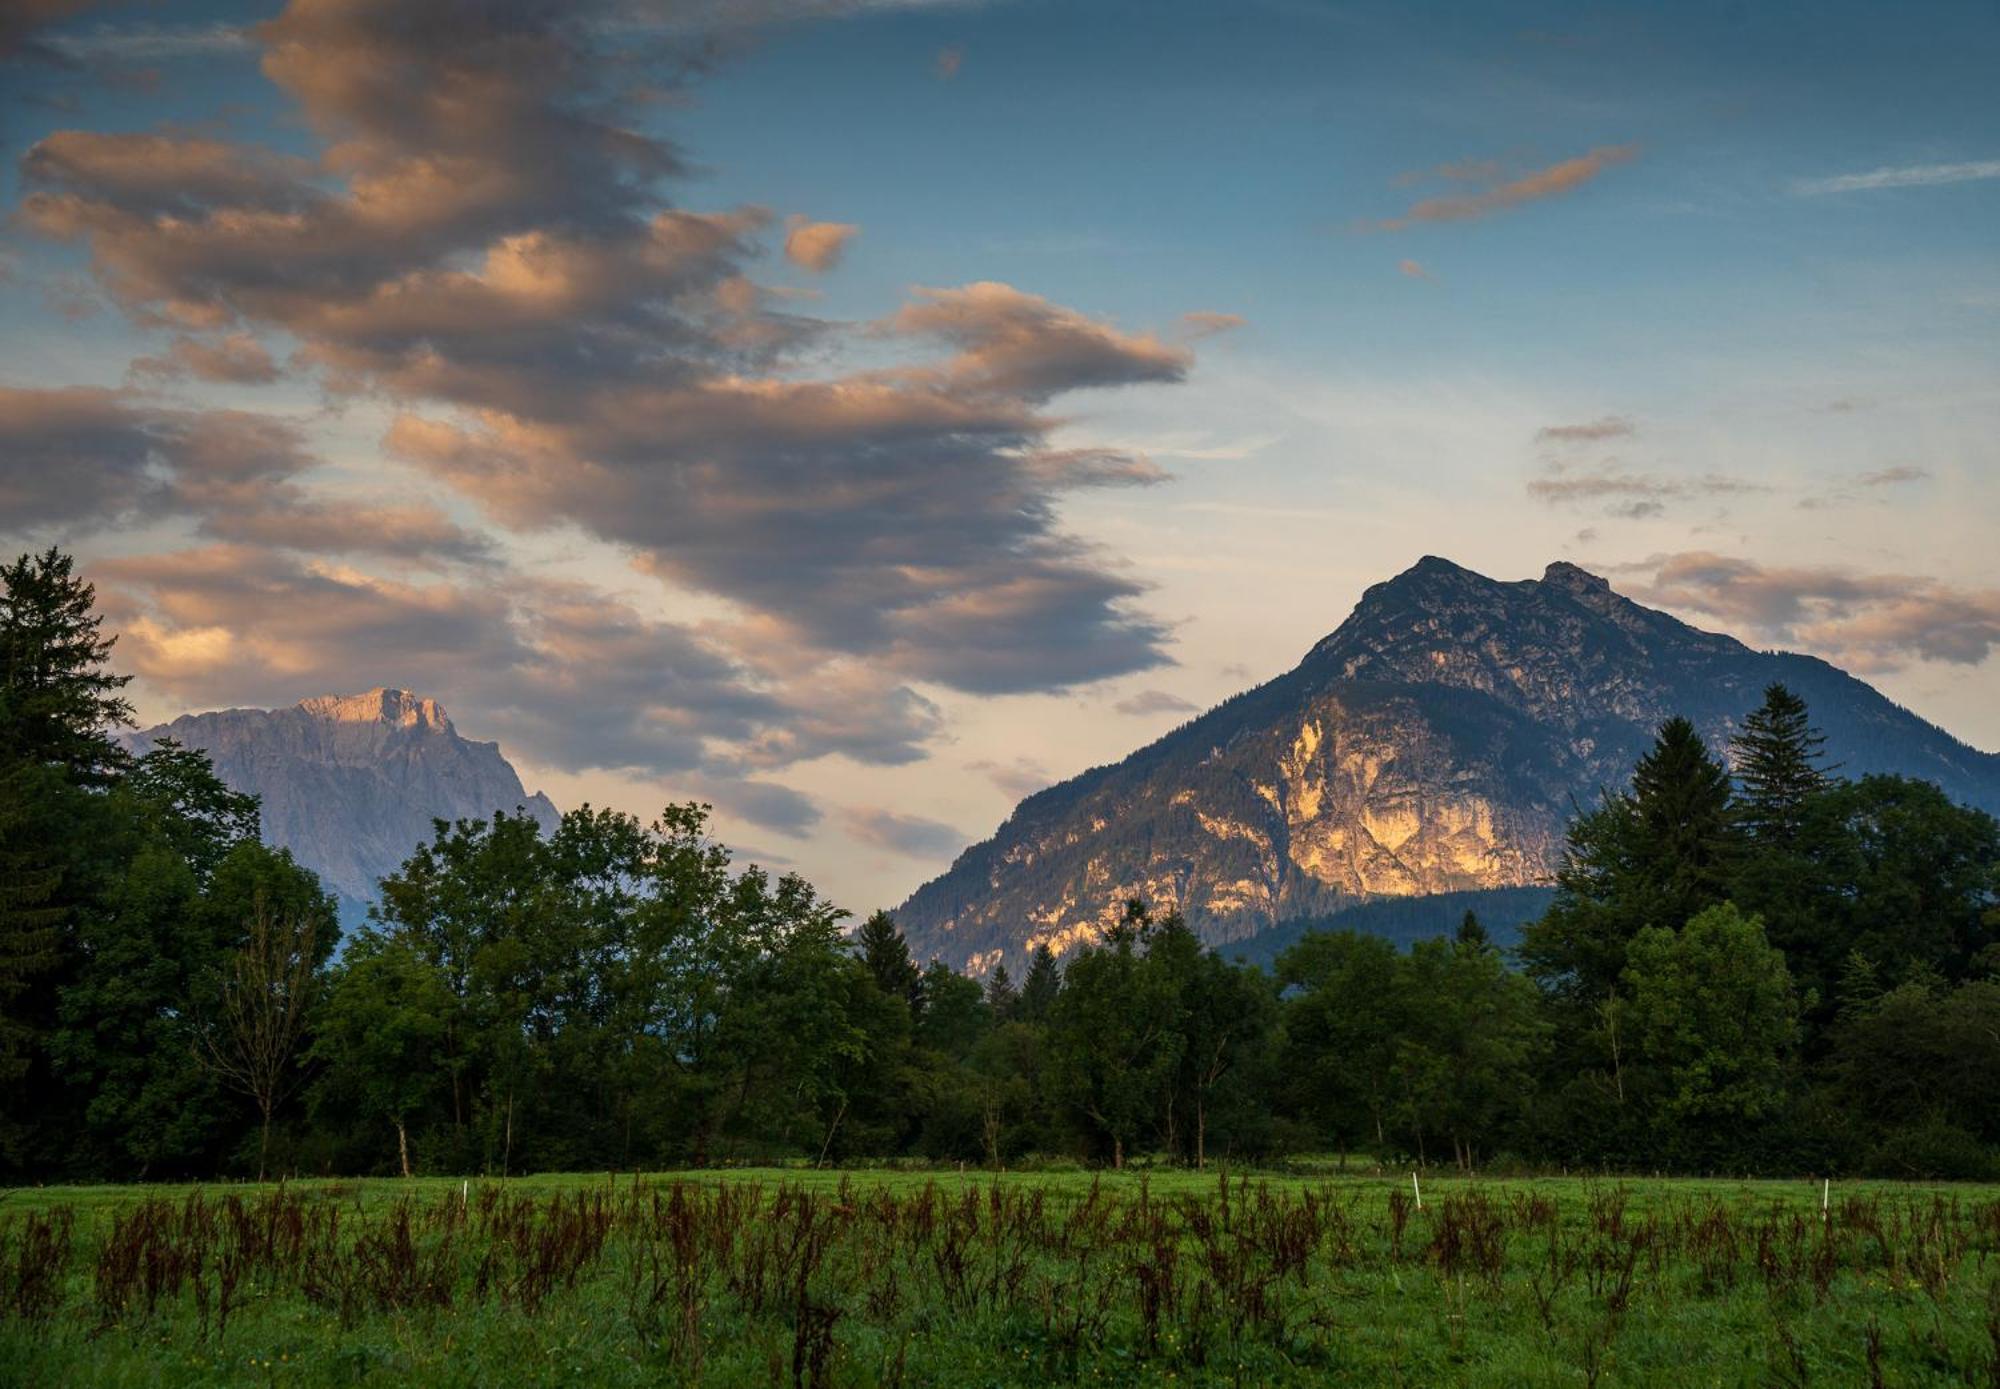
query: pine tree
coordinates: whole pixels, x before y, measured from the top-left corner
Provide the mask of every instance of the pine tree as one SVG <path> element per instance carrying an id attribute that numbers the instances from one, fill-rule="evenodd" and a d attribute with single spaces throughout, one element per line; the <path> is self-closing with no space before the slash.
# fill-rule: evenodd
<path id="1" fill-rule="evenodd" d="M 1736 778 L 1741 790 L 1742 819 L 1747 830 L 1761 842 L 1788 846 L 1797 839 L 1808 801 L 1829 784 L 1828 769 L 1821 767 L 1825 737 L 1812 727 L 1806 703 L 1782 684 L 1774 683 L 1765 690 L 1763 704 L 1746 718 L 1742 730 L 1730 743 Z"/>
<path id="2" fill-rule="evenodd" d="M 118 693 L 132 677 L 112 674 L 104 667 L 116 638 L 101 635 L 102 617 L 94 614 L 95 587 L 75 576 L 73 559 L 53 548 L 37 556 L 21 555 L 14 564 L 0 566 L 0 760 L 64 766 L 79 785 L 102 785 L 114 778 L 130 759 L 107 735 L 107 729 L 131 722 L 132 706 Z"/>
<path id="3" fill-rule="evenodd" d="M 986 1001 L 993 1019 L 997 1023 L 1012 1021 L 1019 999 L 1019 993 L 1004 965 L 997 965 L 988 981 L 986 992 Z"/>
<path id="4" fill-rule="evenodd" d="M 1741 839 L 1732 811 L 1730 774 L 1709 750 L 1689 719 L 1676 716 L 1662 725 L 1654 747 L 1636 764 L 1631 801 L 1638 830 L 1638 878 L 1647 900 L 1649 924 L 1677 929 L 1699 912 L 1727 898 L 1727 875 L 1737 858 Z"/>
<path id="5" fill-rule="evenodd" d="M 878 910 L 869 916 L 857 930 L 854 939 L 856 953 L 883 993 L 903 1000 L 914 1014 L 922 1011 L 921 973 L 911 955 L 906 939 L 891 915 L 885 911 Z"/>
<path id="6" fill-rule="evenodd" d="M 1484 949 L 1491 944 L 1489 935 L 1473 909 L 1467 909 L 1456 932 L 1456 940 L 1459 945 L 1471 949 Z"/>
<path id="7" fill-rule="evenodd" d="M 1023 1021 L 1040 1024 L 1048 1019 L 1061 989 L 1061 973 L 1051 949 L 1045 943 L 1037 947 L 1031 958 L 1030 967 L 1021 987 L 1019 1013 Z"/>

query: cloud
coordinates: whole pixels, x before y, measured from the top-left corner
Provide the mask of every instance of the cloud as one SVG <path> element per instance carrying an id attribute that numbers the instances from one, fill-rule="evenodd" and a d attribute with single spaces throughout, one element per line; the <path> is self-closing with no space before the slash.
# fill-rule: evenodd
<path id="1" fill-rule="evenodd" d="M 822 821 L 823 813 L 811 798 L 792 788 L 771 782 L 745 780 L 711 785 L 703 791 L 708 800 L 726 813 L 764 828 L 801 839 Z"/>
<path id="2" fill-rule="evenodd" d="M 1023 756 L 1004 762 L 993 760 L 981 760 L 966 764 L 967 771 L 983 775 L 1005 794 L 1018 801 L 1050 785 L 1054 778 L 1043 765 L 1031 758 Z"/>
<path id="3" fill-rule="evenodd" d="M 925 859 L 949 858 L 969 843 L 968 837 L 950 825 L 922 817 L 904 814 L 873 806 L 851 806 L 842 811 L 841 822 L 846 832 L 858 841 L 879 849 L 907 857 Z"/>
<path id="4" fill-rule="evenodd" d="M 1635 422 L 1625 416 L 1605 416 L 1591 422 L 1545 426 L 1537 431 L 1536 438 L 1537 442 L 1564 444 L 1596 442 L 1636 435 L 1637 429 Z"/>
<path id="5" fill-rule="evenodd" d="M 2000 160 L 1882 167 L 1866 172 L 1795 181 L 1791 188 L 1798 195 L 1811 196 L 1889 188 L 1933 186 L 2000 178 Z"/>
<path id="6" fill-rule="evenodd" d="M 962 391 L 1039 402 L 1061 392 L 1086 388 L 1182 380 L 1192 364 L 1192 354 L 1148 334 L 1130 335 L 1009 285 L 988 281 L 952 288 L 918 288 L 909 302 L 882 326 L 889 333 L 938 339 L 958 349 L 948 368 L 950 382 Z"/>
<path id="7" fill-rule="evenodd" d="M 1119 713 L 1130 716 L 1150 716 L 1166 713 L 1186 714 L 1198 711 L 1198 706 L 1176 695 L 1156 689 L 1149 689 L 1116 702 L 1113 707 Z"/>
<path id="8" fill-rule="evenodd" d="M 1410 186 L 1430 179 L 1483 184 L 1499 183 L 1505 176 L 1505 166 L 1497 159 L 1470 159 L 1451 161 L 1424 169 L 1407 171 L 1397 176 L 1392 182 L 1397 186 Z"/>
<path id="9" fill-rule="evenodd" d="M 1406 258 L 1399 261 L 1397 268 L 1400 274 L 1406 277 L 1426 281 L 1435 281 L 1435 276 L 1424 266 L 1419 262 L 1413 259 Z"/>
<path id="10" fill-rule="evenodd" d="M 1862 474 L 1857 480 L 1860 485 L 1867 487 L 1880 487 L 1914 483 L 1927 480 L 1932 476 L 1926 468 L 1910 465 L 1898 465 Z"/>
<path id="11" fill-rule="evenodd" d="M 1233 313 L 1209 311 L 1190 311 L 1181 315 L 1182 335 L 1186 340 L 1192 341 L 1236 330 L 1244 326 L 1247 321 L 1243 316 Z"/>
<path id="12" fill-rule="evenodd" d="M 1051 449 L 1049 403 L 1066 392 L 1183 380 L 1193 352 L 993 281 L 915 290 L 902 308 L 858 328 L 813 320 L 756 281 L 774 219 L 757 206 L 705 212 L 668 205 L 666 189 L 687 167 L 674 144 L 625 123 L 633 81 L 671 82 L 711 60 L 716 28 L 806 15 L 813 6 L 715 4 L 667 14 L 522 0 L 422 14 L 374 0 L 315 0 L 253 29 L 265 75 L 293 99 L 320 148 L 310 157 L 182 133 L 53 133 L 24 162 L 23 224 L 88 249 L 97 283 L 135 322 L 172 325 L 200 346 L 274 329 L 298 343 L 290 361 L 336 397 L 375 394 L 398 412 L 386 447 L 511 531 L 575 526 L 673 587 L 715 595 L 824 661 L 862 658 L 893 681 L 927 679 L 973 691 L 1051 689 L 1160 665 L 1167 630 L 1138 607 L 1144 590 L 1113 560 L 1062 531 L 1056 508 L 1067 491 L 1158 479 L 1147 460 L 1103 449 Z M 178 343 L 143 372 L 229 368 Z M 847 354 L 881 358 L 885 344 L 897 364 L 847 369 Z M 800 245 L 829 264 L 834 239 L 819 233 Z"/>
<path id="13" fill-rule="evenodd" d="M 1363 224 L 1361 230 L 1386 231 L 1402 230 L 1420 224 L 1475 220 L 1527 203 L 1571 192 L 1598 177 L 1605 170 L 1637 158 L 1638 145 L 1598 146 L 1585 154 L 1503 182 L 1496 181 L 1477 192 L 1430 198 L 1418 202 L 1399 217 Z M 1490 178 L 1499 179 L 1498 169 L 1491 170 Z"/>
<path id="14" fill-rule="evenodd" d="M 957 77 L 962 67 L 965 55 L 962 46 L 949 46 L 939 50 L 934 62 L 934 70 L 937 77 L 941 80 L 949 81 Z"/>
<path id="15" fill-rule="evenodd" d="M 139 357 L 132 362 L 129 370 L 136 376 L 169 379 L 191 376 L 209 382 L 237 384 L 263 384 L 278 380 L 279 370 L 262 344 L 250 333 L 236 333 L 212 341 L 177 334 L 164 355 Z"/>
<path id="16" fill-rule="evenodd" d="M 98 62 L 139 63 L 252 51 L 255 45 L 247 29 L 217 21 L 206 24 L 173 26 L 146 23 L 98 24 L 88 30 L 54 36 L 45 41 L 49 49 L 80 65 Z"/>
<path id="17" fill-rule="evenodd" d="M 1608 459 L 1604 464 L 1587 468 L 1554 462 L 1543 476 L 1531 479 L 1526 486 L 1530 496 L 1550 504 L 1602 505 L 1607 515 L 1637 520 L 1663 514 L 1668 502 L 1703 496 L 1730 495 L 1764 491 L 1763 486 L 1725 475 L 1711 474 L 1688 478 L 1627 471 Z"/>
<path id="18" fill-rule="evenodd" d="M 848 243 L 858 234 L 859 228 L 852 224 L 832 222 L 816 222 L 796 216 L 788 220 L 784 248 L 787 258 L 800 267 L 816 272 L 825 272 L 835 267 L 844 255 Z"/>
<path id="19" fill-rule="evenodd" d="M 86 8 L 91 0 L 10 0 L 4 5 L 0 5 L 0 59 L 19 58 L 64 58 L 55 44 L 39 35 L 48 25 Z"/>
<path id="20" fill-rule="evenodd" d="M 1658 555 L 1630 568 L 1644 577 L 1629 592 L 1641 601 L 1718 618 L 1767 642 L 1812 650 L 1849 669 L 1866 673 L 1892 671 L 1916 659 L 1971 666 L 1985 661 L 2000 644 L 2000 590 L 1964 589 L 1924 577 L 1862 571 L 1842 566 L 1770 566 L 1704 551 Z"/>
<path id="21" fill-rule="evenodd" d="M 241 411 L 169 409 L 127 392 L 79 387 L 38 390 L 0 388 L 0 532 L 15 534 L 54 527 L 69 536 L 172 517 L 189 518 L 204 536 L 333 553 L 344 551 L 422 558 L 473 559 L 486 553 L 485 542 L 465 532 L 430 504 L 358 503 L 301 488 L 294 480 L 318 464 L 298 424 L 276 416 Z"/>
<path id="22" fill-rule="evenodd" d="M 195 706 L 234 702 L 272 704 L 389 681 L 477 711 L 480 725 L 536 761 L 571 771 L 606 770 L 652 777 L 694 772 L 734 812 L 776 829 L 810 824 L 809 803 L 755 774 L 837 753 L 877 764 L 910 760 L 937 730 L 936 709 L 918 696 L 876 683 L 818 692 L 856 700 L 858 709 L 836 704 L 830 713 L 809 689 L 780 690 L 750 655 L 693 626 L 646 617 L 622 597 L 590 586 L 523 576 L 416 579 L 373 573 L 342 561 L 251 544 L 229 543 L 101 561 L 89 569 L 120 638 L 120 659 L 154 688 Z"/>

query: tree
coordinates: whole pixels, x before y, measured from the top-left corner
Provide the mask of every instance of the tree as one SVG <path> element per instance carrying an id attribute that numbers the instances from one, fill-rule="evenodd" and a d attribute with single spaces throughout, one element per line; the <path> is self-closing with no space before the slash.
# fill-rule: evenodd
<path id="1" fill-rule="evenodd" d="M 1520 956 L 1529 973 L 1576 1015 L 1601 1009 L 1622 975 L 1627 943 L 1645 927 L 1677 928 L 1703 909 L 1725 900 L 1741 857 L 1742 836 L 1731 811 L 1729 774 L 1708 750 L 1688 720 L 1676 717 L 1663 724 L 1653 747 L 1637 762 L 1630 791 L 1608 796 L 1601 806 L 1571 822 L 1555 898 L 1544 917 L 1524 928 Z"/>
<path id="2" fill-rule="evenodd" d="M 165 737 L 134 762 L 116 789 L 148 827 L 162 835 L 195 873 L 198 882 L 206 883 L 225 856 L 239 844 L 258 842 L 262 810 L 257 796 L 232 790 L 216 775 L 207 752 L 186 748 L 175 739 Z"/>
<path id="3" fill-rule="evenodd" d="M 320 1008 L 308 1057 L 321 1069 L 310 1099 L 314 1115 L 326 1124 L 358 1118 L 386 1123 L 394 1129 L 401 1175 L 412 1176 L 409 1135 L 412 1124 L 441 1105 L 442 1091 L 439 1057 L 451 1001 L 448 989 L 434 966 L 414 952 L 409 941 L 364 931 L 348 949 Z"/>
<path id="4" fill-rule="evenodd" d="M 1730 743 L 1735 773 L 1741 792 L 1739 816 L 1753 837 L 1765 845 L 1788 846 L 1797 841 L 1809 803 L 1831 783 L 1828 771 L 1821 767 L 1825 738 L 1812 726 L 1806 703 L 1782 684 L 1776 682 L 1765 689 L 1763 705 L 1746 717 L 1742 730 Z"/>
<path id="5" fill-rule="evenodd" d="M 995 1023 L 1005 1023 L 1012 1020 L 1019 1003 L 1019 993 L 1004 965 L 996 965 L 986 985 L 986 1002 L 989 1014 Z"/>
<path id="6" fill-rule="evenodd" d="M 1761 921 L 1725 903 L 1698 913 L 1680 931 L 1650 926 L 1632 940 L 1625 974 L 1635 1063 L 1651 1075 L 1651 1096 L 1662 1139 L 1692 1157 L 1741 1138 L 1744 1126 L 1771 1116 L 1785 1097 L 1788 1059 L 1796 1042 L 1798 1004 L 1783 954 L 1767 942 Z"/>
<path id="7" fill-rule="evenodd" d="M 0 1092 L 15 1093 L 27 1075 L 44 1029 L 35 1025 L 35 1010 L 25 1006 L 30 990 L 60 964 L 62 906 L 52 900 L 62 873 L 24 842 L 33 816 L 27 784 L 41 779 L 36 768 L 20 765 L 0 771 Z"/>
<path id="8" fill-rule="evenodd" d="M 1477 942 L 1419 941 L 1400 962 L 1407 1008 L 1404 1026 L 1389 1044 L 1393 1047 L 1392 1077 L 1398 1089 L 1398 1110 L 1416 1139 L 1420 1157 L 1431 1137 L 1449 1138 L 1457 1166 L 1467 1171 L 1474 1165 L 1479 1144 L 1490 1148 L 1528 1090 L 1548 1034 L 1532 984 L 1507 968 L 1497 952 Z"/>
<path id="9" fill-rule="evenodd" d="M 856 952 L 879 988 L 887 995 L 903 1000 L 914 1012 L 921 1007 L 921 972 L 911 956 L 906 939 L 891 915 L 879 909 L 862 922 L 853 939 Z"/>
<path id="10" fill-rule="evenodd" d="M 1131 911 L 1107 936 L 1108 944 L 1081 950 L 1069 962 L 1049 1022 L 1047 1073 L 1053 1096 L 1079 1123 L 1094 1147 L 1120 1169 L 1158 1103 L 1178 1063 L 1178 1038 L 1172 1031 L 1175 1000 L 1160 971 L 1148 970 L 1134 946 L 1146 923 Z"/>
<path id="11" fill-rule="evenodd" d="M 1478 948 L 1485 948 L 1491 945 L 1490 937 L 1474 910 L 1468 908 L 1464 914 L 1456 932 L 1455 939 L 1462 946 Z"/>
<path id="12" fill-rule="evenodd" d="M 1062 988 L 1062 972 L 1050 947 L 1045 943 L 1037 946 L 1031 957 L 1029 969 L 1021 987 L 1019 1011 L 1022 1020 L 1030 1024 L 1044 1024 L 1051 1015 Z"/>
<path id="13" fill-rule="evenodd" d="M 1295 1108 L 1339 1149 L 1343 1167 L 1349 1150 L 1371 1142 L 1379 1154 L 1387 1145 L 1387 1125 L 1392 1096 L 1390 1077 L 1398 1038 L 1408 1026 L 1406 979 L 1395 946 L 1381 937 L 1345 931 L 1309 933 L 1278 959 L 1276 980 L 1289 994 L 1284 1017 L 1284 1052 L 1280 1068 Z"/>
<path id="14" fill-rule="evenodd" d="M 320 987 L 321 939 L 332 930 L 331 918 L 321 921 L 315 913 L 279 914 L 260 896 L 249 922 L 247 938 L 234 952 L 221 982 L 216 1013 L 199 1032 L 200 1056 L 226 1084 L 253 1099 L 259 1113 L 258 1182 L 265 1178 L 271 1124 L 278 1106 L 301 1079 L 294 1065 Z"/>
<path id="15" fill-rule="evenodd" d="M 2000 1140 L 2000 981 L 1985 979 L 1953 986 L 1931 975 L 1844 1009 L 1834 1028 L 1830 1072 L 1843 1111 L 1854 1116 L 1863 1137 L 1861 1162 L 1867 1169 L 1916 1178 L 1990 1178 L 1995 1166 L 1991 1145 Z"/>
<path id="16" fill-rule="evenodd" d="M 25 762 L 62 766 L 79 785 L 103 785 L 125 767 L 128 758 L 107 735 L 107 729 L 131 723 L 132 707 L 119 692 L 132 678 L 105 669 L 115 638 L 101 635 L 102 617 L 94 613 L 95 588 L 75 575 L 73 559 L 52 547 L 38 556 L 22 555 L 12 564 L 0 566 L 0 763 Z"/>

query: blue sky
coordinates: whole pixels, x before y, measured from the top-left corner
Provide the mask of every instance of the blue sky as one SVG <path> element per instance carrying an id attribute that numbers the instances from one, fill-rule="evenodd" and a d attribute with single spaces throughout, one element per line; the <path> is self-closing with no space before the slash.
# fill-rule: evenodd
<path id="1" fill-rule="evenodd" d="M 999 819 L 1022 788 L 1119 756 L 1196 709 L 1288 666 L 1373 583 L 1431 551 L 1505 578 L 1570 558 L 1706 626 L 1830 656 L 1981 747 L 2000 747 L 1994 438 L 2000 437 L 2000 14 L 1990 5 L 1428 5 L 1043 3 L 815 5 L 764 0 L 481 8 L 579 66 L 573 82 L 522 78 L 524 142 L 596 139 L 542 117 L 574 110 L 679 151 L 679 172 L 559 175 L 432 112 L 388 120 L 323 76 L 392 58 L 440 88 L 486 50 L 400 30 L 372 0 L 331 0 L 310 23 L 273 5 L 96 6 L 19 36 L 0 104 L 7 223 L 0 328 L 17 433 L 0 528 L 101 557 L 150 713 L 312 696 L 327 679 L 424 685 L 564 802 L 715 798 L 728 836 L 801 867 L 856 908 L 894 901 Z M 450 346 L 454 316 L 411 327 L 384 310 L 455 274 L 504 299 L 495 247 L 560 236 L 615 264 L 661 208 L 731 216 L 728 247 L 632 292 L 655 312 L 594 298 L 568 322 L 505 316 Z M 431 138 L 517 192 L 490 204 L 448 187 L 401 241 L 352 230 L 363 179 L 427 167 Z M 233 216 L 302 207 L 316 246 L 282 294 L 213 255 Z M 786 256 L 788 218 L 827 228 L 829 257 Z M 613 394 L 576 371 L 608 351 L 638 374 Z M 342 615 L 309 640 L 280 616 L 302 602 Z M 708 70 L 678 82 L 671 57 L 712 40 Z M 759 501 L 787 488 L 827 499 L 772 516 Z M 226 341 L 256 370 L 189 365 Z M 589 389 L 600 420 L 572 419 L 564 392 Z M 102 468 L 75 451 L 141 439 Z M 426 622 L 482 634 L 443 650 Z M 214 243 L 182 255 L 177 218 Z M 979 445 L 936 412 L 981 418 Z M 700 437 L 652 446 L 695 415 Z"/>

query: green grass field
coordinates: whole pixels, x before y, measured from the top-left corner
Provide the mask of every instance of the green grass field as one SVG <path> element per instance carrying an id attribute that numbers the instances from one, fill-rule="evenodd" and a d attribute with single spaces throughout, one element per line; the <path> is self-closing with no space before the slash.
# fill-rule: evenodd
<path id="1" fill-rule="evenodd" d="M 987 1174 L 746 1170 L 672 1175 L 296 1183 L 286 1186 L 69 1188 L 0 1193 L 0 1383 L 24 1385 L 954 1384 L 2000 1385 L 2000 1188 L 1838 1183 L 1824 1218 L 1819 1187 L 1800 1182 L 1427 1179 L 1418 1209 L 1407 1176 L 1309 1178 L 1188 1172 Z"/>

